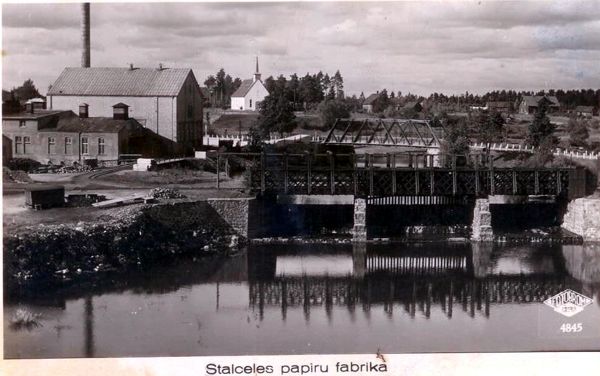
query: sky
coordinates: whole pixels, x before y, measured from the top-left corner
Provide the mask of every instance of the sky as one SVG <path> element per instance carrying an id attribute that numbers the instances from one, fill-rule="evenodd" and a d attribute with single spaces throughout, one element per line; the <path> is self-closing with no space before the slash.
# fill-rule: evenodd
<path id="1" fill-rule="evenodd" d="M 128 67 L 130 62 L 139 67 L 191 67 L 201 85 L 209 74 L 214 74 L 221 67 L 234 77 L 251 78 L 258 55 L 262 77 L 323 72 L 331 75 L 339 69 L 344 79 L 345 93 L 350 94 L 370 93 L 383 89 L 426 95 L 430 93 L 481 93 L 496 89 L 535 90 L 555 88 L 600 88 L 600 7 L 597 1 L 570 1 L 511 2 L 507 1 L 324 2 L 252 3 L 91 3 L 91 65 L 98 67 Z M 31 77 L 43 95 L 65 67 L 81 65 L 80 19 L 80 4 L 2 4 L 3 89 L 11 89 Z"/>

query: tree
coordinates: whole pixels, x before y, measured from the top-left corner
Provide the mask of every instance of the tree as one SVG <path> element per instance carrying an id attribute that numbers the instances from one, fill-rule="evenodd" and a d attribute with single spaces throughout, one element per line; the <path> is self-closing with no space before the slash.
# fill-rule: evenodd
<path id="1" fill-rule="evenodd" d="M 433 123 L 440 121 L 445 124 L 446 134 L 444 140 L 442 141 L 440 149 L 443 154 L 460 155 L 467 155 L 469 152 L 469 143 L 470 145 L 469 131 L 466 122 L 464 118 L 459 118 L 457 119 L 445 117 L 440 120 L 433 119 Z"/>
<path id="2" fill-rule="evenodd" d="M 26 101 L 30 99 L 37 98 L 41 97 L 41 96 L 31 79 L 27 79 L 22 86 L 13 89 L 12 92 L 14 94 L 15 98 L 21 101 Z"/>
<path id="3" fill-rule="evenodd" d="M 535 113 L 534 118 L 528 129 L 528 136 L 527 140 L 529 144 L 537 147 L 548 138 L 548 141 L 555 142 L 553 135 L 555 128 L 546 114 L 548 109 L 548 104 L 546 100 L 541 100 L 537 112 Z"/>
<path id="4" fill-rule="evenodd" d="M 480 141 L 489 144 L 500 140 L 502 136 L 505 121 L 501 114 L 495 111 L 491 111 L 489 114 L 481 113 L 478 119 L 478 123 L 480 135 Z"/>
<path id="5" fill-rule="evenodd" d="M 570 145 L 577 147 L 587 147 L 588 145 L 589 133 L 587 127 L 587 121 L 583 120 L 578 120 L 573 117 L 569 120 L 567 129 L 568 129 Z"/>
<path id="6" fill-rule="evenodd" d="M 226 84 L 225 80 L 226 74 L 223 68 L 219 68 L 221 69 L 217 72 L 216 79 L 216 88 L 218 95 L 219 105 L 223 107 L 224 101 L 224 100 Z"/>
<path id="7" fill-rule="evenodd" d="M 300 90 L 300 81 L 297 75 L 298 74 L 292 74 L 288 82 L 288 91 L 291 96 L 290 100 L 292 101 L 294 109 L 296 110 L 297 108 L 297 104 L 299 100 Z"/>
<path id="8" fill-rule="evenodd" d="M 305 109 L 308 109 L 308 104 L 319 103 L 325 98 L 322 91 L 320 81 L 322 77 L 318 75 L 311 76 L 308 72 L 300 81 L 299 86 L 299 90 L 301 98 L 305 105 Z"/>
<path id="9" fill-rule="evenodd" d="M 337 70 L 332 79 L 333 86 L 335 90 L 335 92 L 336 98 L 340 99 L 344 99 L 344 93 L 343 91 L 344 87 L 343 82 L 343 78 L 339 70 Z"/>
<path id="10" fill-rule="evenodd" d="M 373 112 L 377 113 L 382 112 L 388 107 L 390 103 L 386 88 L 385 90 L 384 88 L 373 103 Z"/>
<path id="11" fill-rule="evenodd" d="M 267 138 L 271 132 L 277 132 L 282 138 L 284 133 L 291 132 L 297 125 L 295 121 L 294 109 L 292 103 L 286 98 L 285 87 L 285 78 L 283 78 L 283 84 L 279 79 L 272 84 L 273 91 L 259 104 L 260 114 L 258 121 L 258 129 L 262 138 Z"/>
<path id="12" fill-rule="evenodd" d="M 213 88 L 216 84 L 216 80 L 214 76 L 213 75 L 209 75 L 205 81 L 204 80 L 204 85 L 210 88 Z"/>
<path id="13" fill-rule="evenodd" d="M 366 98 L 365 97 L 364 92 L 361 92 L 359 98 L 360 103 L 361 107 L 364 102 Z"/>
<path id="14" fill-rule="evenodd" d="M 350 113 L 348 107 L 343 101 L 339 100 L 325 100 L 319 104 L 318 109 L 319 117 L 321 121 L 322 127 L 326 129 L 330 129 L 338 118 L 350 118 Z"/>

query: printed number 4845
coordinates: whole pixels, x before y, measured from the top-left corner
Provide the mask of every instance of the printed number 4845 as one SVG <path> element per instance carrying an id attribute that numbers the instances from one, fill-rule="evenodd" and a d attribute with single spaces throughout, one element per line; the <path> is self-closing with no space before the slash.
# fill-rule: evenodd
<path id="1" fill-rule="evenodd" d="M 572 323 L 574 324 L 568 323 L 563 323 L 560 328 L 561 332 L 566 333 L 574 333 L 581 332 L 583 328 L 582 323 Z"/>

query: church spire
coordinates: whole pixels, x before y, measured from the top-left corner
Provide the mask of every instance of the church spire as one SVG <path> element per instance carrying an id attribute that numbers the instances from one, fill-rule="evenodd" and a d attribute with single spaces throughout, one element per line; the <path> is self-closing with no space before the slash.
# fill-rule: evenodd
<path id="1" fill-rule="evenodd" d="M 256 70 L 254 74 L 254 82 L 258 80 L 259 81 L 261 81 L 261 73 L 259 71 L 258 57 L 256 55 Z"/>

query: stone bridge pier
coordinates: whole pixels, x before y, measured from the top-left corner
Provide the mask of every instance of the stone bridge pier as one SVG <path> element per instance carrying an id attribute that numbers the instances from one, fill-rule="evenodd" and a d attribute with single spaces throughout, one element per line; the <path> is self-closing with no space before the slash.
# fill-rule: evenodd
<path id="1" fill-rule="evenodd" d="M 475 241 L 488 242 L 495 240 L 492 227 L 492 218 L 490 208 L 490 202 L 489 198 L 484 198 L 480 199 L 476 199 L 473 213 L 472 232 L 471 239 Z"/>
<path id="2" fill-rule="evenodd" d="M 354 223 L 352 233 L 354 243 L 355 242 L 367 242 L 367 200 L 364 198 L 354 198 Z"/>

